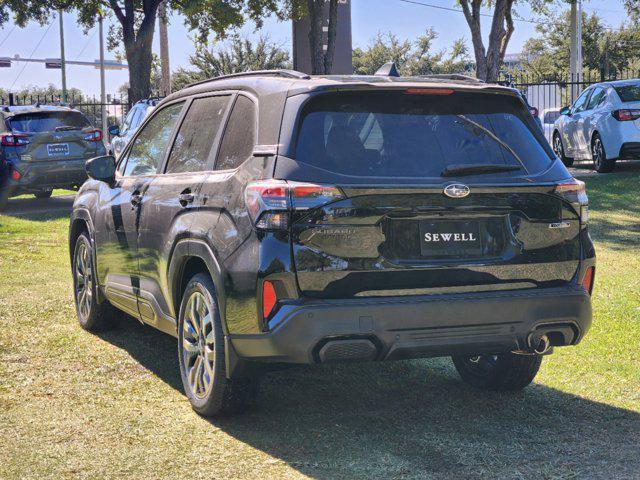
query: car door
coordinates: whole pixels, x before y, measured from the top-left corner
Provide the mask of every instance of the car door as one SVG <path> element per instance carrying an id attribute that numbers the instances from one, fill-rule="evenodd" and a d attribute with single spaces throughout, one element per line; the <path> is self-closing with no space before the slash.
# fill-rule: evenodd
<path id="1" fill-rule="evenodd" d="M 169 258 L 176 241 L 189 235 L 196 214 L 202 223 L 211 223 L 199 215 L 204 205 L 204 200 L 201 194 L 201 186 L 213 168 L 220 128 L 227 113 L 231 94 L 211 94 L 192 99 L 185 108 L 161 174 L 154 177 L 147 190 L 147 202 L 142 213 L 139 239 L 140 257 L 140 308 L 143 321 L 163 330 L 175 333 L 175 320 L 177 313 L 167 299 L 171 298 L 168 277 Z"/>
<path id="2" fill-rule="evenodd" d="M 596 124 L 602 113 L 600 107 L 606 96 L 606 89 L 602 87 L 598 86 L 594 87 L 588 103 L 585 109 L 582 113 L 577 128 L 579 130 L 581 145 L 581 150 L 585 156 L 590 154 L 591 138 Z"/>
<path id="3" fill-rule="evenodd" d="M 97 257 L 98 281 L 104 286 L 107 298 L 118 307 L 132 315 L 139 316 L 137 300 L 140 285 L 139 276 L 139 257 L 138 238 L 141 213 L 145 208 L 146 192 L 163 158 L 174 126 L 183 107 L 183 102 L 165 107 L 153 117 L 136 136 L 123 154 L 119 163 L 114 184 L 101 183 L 100 199 L 96 210 L 95 231 L 95 238 Z"/>
<path id="4" fill-rule="evenodd" d="M 577 99 L 571 109 L 571 114 L 566 123 L 567 135 L 567 145 L 570 152 L 570 156 L 576 157 L 580 157 L 584 155 L 583 148 L 584 141 L 581 132 L 579 132 L 579 126 L 582 125 L 582 119 L 583 113 L 588 103 L 589 98 L 592 92 L 592 89 L 587 89 Z"/>

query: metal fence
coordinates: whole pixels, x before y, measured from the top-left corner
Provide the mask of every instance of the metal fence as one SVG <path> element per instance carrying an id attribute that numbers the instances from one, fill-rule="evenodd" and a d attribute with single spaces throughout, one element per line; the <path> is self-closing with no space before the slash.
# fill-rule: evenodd
<path id="1" fill-rule="evenodd" d="M 626 70 L 612 75 L 606 76 L 601 73 L 586 73 L 579 75 L 572 75 L 544 76 L 521 73 L 511 74 L 503 74 L 500 80 L 501 84 L 516 88 L 526 95 L 530 105 L 538 109 L 540 118 L 549 141 L 551 142 L 552 130 L 551 126 L 558 117 L 560 109 L 566 106 L 570 106 L 583 90 L 592 84 L 607 81 L 640 78 L 640 70 Z"/>
<path id="2" fill-rule="evenodd" d="M 107 95 L 107 102 L 103 104 L 95 97 L 79 96 L 81 97 L 69 96 L 66 103 L 63 102 L 61 96 L 55 95 L 18 95 L 10 94 L 6 97 L 0 97 L 0 105 L 11 106 L 50 105 L 66 105 L 77 109 L 85 114 L 93 126 L 100 128 L 102 125 L 102 108 L 104 104 L 108 125 L 116 124 L 121 125 L 130 107 L 126 97 Z"/>

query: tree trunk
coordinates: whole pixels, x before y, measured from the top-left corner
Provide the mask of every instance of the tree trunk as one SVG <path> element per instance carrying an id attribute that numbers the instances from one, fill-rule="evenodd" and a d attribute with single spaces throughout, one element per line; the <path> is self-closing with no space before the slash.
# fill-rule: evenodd
<path id="1" fill-rule="evenodd" d="M 460 3 L 471 32 L 472 40 L 476 62 L 476 78 L 489 82 L 494 82 L 498 80 L 500 69 L 503 63 L 507 47 L 514 30 L 514 25 L 512 16 L 513 0 L 495 0 L 494 5 L 494 10 L 488 46 L 486 50 L 482 38 L 480 13 L 483 0 L 461 0 Z"/>
<path id="2" fill-rule="evenodd" d="M 307 0 L 308 11 L 310 23 L 309 41 L 312 67 L 312 74 L 324 74 L 324 53 L 322 40 L 323 34 L 322 28 L 323 18 L 323 10 L 324 0 Z"/>
<path id="3" fill-rule="evenodd" d="M 135 17 L 133 0 L 128 0 L 124 2 L 125 11 L 123 13 L 116 0 L 109 0 L 116 16 L 122 25 L 123 35 L 123 40 L 129 73 L 129 103 L 132 104 L 151 95 L 152 45 L 157 12 L 160 0 L 148 0 L 143 2 L 144 6 L 143 17 L 137 32 L 135 30 Z"/>
<path id="4" fill-rule="evenodd" d="M 337 23 L 337 14 L 338 4 L 337 0 L 330 0 L 329 15 L 329 21 L 327 37 L 327 49 L 325 53 L 324 64 L 324 74 L 331 74 L 332 72 L 336 41 Z"/>

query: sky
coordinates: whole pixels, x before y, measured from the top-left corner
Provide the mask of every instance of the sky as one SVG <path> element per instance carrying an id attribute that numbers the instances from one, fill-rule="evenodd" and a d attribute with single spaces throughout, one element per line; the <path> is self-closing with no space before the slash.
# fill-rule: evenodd
<path id="1" fill-rule="evenodd" d="M 471 51 L 470 35 L 463 14 L 446 10 L 456 6 L 455 0 L 401 0 L 352 0 L 352 27 L 353 47 L 366 47 L 378 33 L 394 32 L 401 39 L 414 39 L 431 26 L 439 36 L 434 43 L 434 50 L 447 49 L 458 38 L 465 38 Z M 40 26 L 34 22 L 22 29 L 9 22 L 0 31 L 0 57 L 12 57 L 17 54 L 24 58 L 59 58 L 60 52 L 58 19 L 54 18 L 51 25 Z M 0 87 L 15 90 L 31 85 L 44 86 L 51 83 L 59 87 L 62 83 L 60 70 L 46 70 L 43 64 L 19 63 L 14 62 L 12 68 L 0 68 Z M 66 14 L 64 18 L 65 52 L 67 60 L 92 61 L 99 58 L 99 41 L 96 27 L 85 34 L 76 23 L 72 14 Z M 170 18 L 169 35 L 171 69 L 189 66 L 189 56 L 194 50 L 191 33 L 184 27 L 182 18 L 175 15 Z M 290 50 L 291 40 L 291 23 L 268 17 L 261 31 L 257 32 L 254 25 L 246 25 L 239 31 L 242 36 L 253 38 L 260 34 L 267 34 L 272 41 Z M 75 87 L 90 95 L 100 95 L 99 70 L 90 67 L 68 65 L 67 70 L 67 87 Z M 520 20 L 516 20 L 516 28 L 506 53 L 516 53 L 520 51 L 525 41 L 536 34 L 535 24 L 528 20 L 540 21 L 524 3 L 515 8 Z M 596 10 L 607 26 L 616 28 L 627 18 L 621 0 L 584 0 L 584 9 L 588 14 Z M 106 93 L 115 93 L 120 85 L 127 81 L 128 71 L 106 71 Z M 490 26 L 490 18 L 483 18 L 483 31 L 486 36 Z M 157 29 L 154 41 L 154 52 L 159 52 Z M 105 59 L 113 59 L 113 52 L 106 52 Z M 109 24 L 105 21 L 105 33 Z"/>

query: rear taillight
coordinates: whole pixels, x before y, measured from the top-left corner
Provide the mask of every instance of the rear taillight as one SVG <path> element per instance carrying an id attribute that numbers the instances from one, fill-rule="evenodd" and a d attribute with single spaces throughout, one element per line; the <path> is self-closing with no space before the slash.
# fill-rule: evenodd
<path id="1" fill-rule="evenodd" d="M 619 121 L 631 121 L 636 120 L 640 118 L 640 109 L 620 109 L 612 112 L 613 117 Z"/>
<path id="2" fill-rule="evenodd" d="M 595 267 L 588 267 L 585 273 L 584 277 L 582 281 L 582 285 L 589 294 L 590 295 L 592 294 L 593 286 L 594 281 Z"/>
<path id="3" fill-rule="evenodd" d="M 20 172 L 16 170 L 13 170 L 11 174 L 11 176 L 12 180 L 16 181 L 20 180 L 21 176 Z"/>
<path id="4" fill-rule="evenodd" d="M 0 137 L 0 143 L 2 146 L 13 147 L 17 147 L 26 145 L 30 143 L 28 134 L 2 134 Z"/>
<path id="5" fill-rule="evenodd" d="M 409 88 L 404 91 L 405 94 L 420 95 L 449 95 L 455 92 L 453 89 L 443 88 Z"/>
<path id="6" fill-rule="evenodd" d="M 277 301 L 277 297 L 273 283 L 269 281 L 264 281 L 262 291 L 262 302 L 263 318 L 268 318 L 273 311 L 276 305 Z"/>
<path id="7" fill-rule="evenodd" d="M 97 142 L 102 141 L 103 137 L 102 131 L 98 129 L 97 129 L 86 132 L 83 133 L 85 133 L 84 140 L 86 141 L 93 142 Z"/>
<path id="8" fill-rule="evenodd" d="M 340 189 L 334 186 L 297 182 L 289 182 L 281 180 L 266 180 L 249 184 L 245 190 L 245 203 L 250 216 L 257 229 L 272 230 L 288 229 L 290 213 L 295 210 L 304 210 L 321 206 L 345 197 Z"/>
<path id="9" fill-rule="evenodd" d="M 586 188 L 585 183 L 579 180 L 573 179 L 569 182 L 560 184 L 555 186 L 555 192 L 566 198 L 569 202 L 573 204 L 576 210 L 580 212 L 580 221 L 582 227 L 586 227 L 589 221 L 589 216 L 588 197 L 586 193 Z"/>

